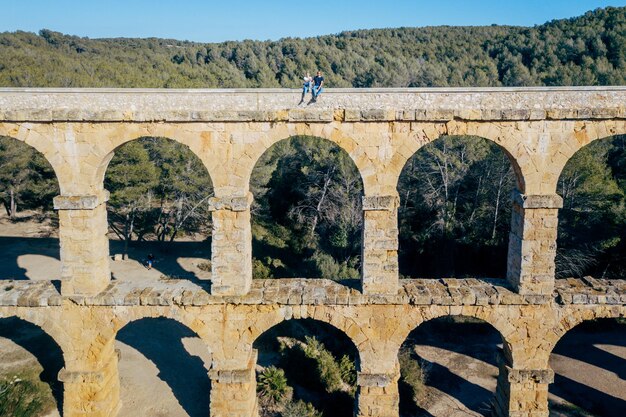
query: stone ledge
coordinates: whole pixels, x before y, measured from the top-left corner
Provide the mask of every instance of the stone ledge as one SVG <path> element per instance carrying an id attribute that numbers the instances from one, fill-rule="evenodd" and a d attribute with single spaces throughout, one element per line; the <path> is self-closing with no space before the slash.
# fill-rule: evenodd
<path id="1" fill-rule="evenodd" d="M 327 123 L 335 119 L 350 122 L 420 121 L 445 122 L 456 119 L 470 121 L 586 120 L 626 119 L 626 88 L 619 86 L 605 87 L 555 88 L 426 88 L 326 89 L 322 101 L 306 106 L 301 106 L 301 89 L 114 89 L 0 88 L 0 120 L 14 122 L 281 122 Z"/>
<path id="2" fill-rule="evenodd" d="M 514 191 L 512 197 L 514 203 L 525 209 L 559 209 L 563 207 L 563 198 L 557 194 L 541 195 L 528 195 L 522 194 L 518 191 Z"/>
<path id="3" fill-rule="evenodd" d="M 105 203 L 109 200 L 110 191 L 104 190 L 98 195 L 60 195 L 53 198 L 53 205 L 55 210 L 92 210 Z"/>
<path id="4" fill-rule="evenodd" d="M 400 289 L 396 295 L 365 295 L 358 290 L 359 280 L 340 282 L 323 279 L 283 279 L 253 280 L 251 290 L 245 296 L 218 296 L 210 294 L 210 281 L 205 284 L 184 280 L 172 279 L 153 281 L 112 281 L 104 291 L 94 296 L 61 296 L 53 281 L 0 281 L 0 306 L 35 307 L 56 307 L 68 302 L 79 305 L 102 306 L 197 306 L 233 304 L 238 305 L 283 305 L 287 306 L 308 305 L 395 305 L 482 306 L 505 305 L 532 305 L 550 302 L 560 305 L 626 305 L 626 280 L 610 280 L 587 277 L 583 279 L 569 279 L 557 280 L 554 294 L 550 296 L 521 295 L 512 291 L 504 279 L 456 279 L 452 278 L 438 279 L 412 279 L 400 280 Z"/>
<path id="5" fill-rule="evenodd" d="M 365 373 L 359 372 L 357 375 L 357 385 L 361 387 L 384 387 L 388 386 L 392 383 L 394 379 L 391 375 L 385 374 L 379 374 Z"/>
<path id="6" fill-rule="evenodd" d="M 520 369 L 516 369 L 506 366 L 505 369 L 506 369 L 508 381 L 512 383 L 525 383 L 529 382 L 543 384 L 549 384 L 554 382 L 554 372 L 552 369 L 530 370 Z"/>
<path id="7" fill-rule="evenodd" d="M 105 379 L 105 373 L 101 371 L 69 371 L 65 369 L 67 368 L 62 368 L 58 374 L 58 379 L 60 382 L 73 384 L 92 383 L 102 383 Z"/>
<path id="8" fill-rule="evenodd" d="M 249 192 L 247 196 L 231 196 L 211 197 L 209 200 L 209 207 L 210 211 L 227 210 L 237 212 L 241 212 L 245 211 L 249 209 L 253 200 L 253 196 Z"/>
<path id="9" fill-rule="evenodd" d="M 399 203 L 399 197 L 396 195 L 375 195 L 371 196 L 362 196 L 362 209 L 365 211 L 390 211 L 394 210 L 398 207 Z"/>

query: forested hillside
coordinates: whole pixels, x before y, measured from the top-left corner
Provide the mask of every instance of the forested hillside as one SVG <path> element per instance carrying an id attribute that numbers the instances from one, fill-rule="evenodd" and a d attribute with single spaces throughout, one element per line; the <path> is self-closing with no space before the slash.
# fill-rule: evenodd
<path id="1" fill-rule="evenodd" d="M 626 7 L 599 9 L 576 18 L 551 22 L 531 28 L 497 26 L 408 28 L 355 31 L 313 38 L 204 44 L 160 39 L 88 39 L 42 30 L 39 35 L 23 32 L 0 34 L 0 86 L 51 87 L 299 87 L 302 73 L 323 70 L 329 87 L 583 85 L 626 84 Z M 400 273 L 409 277 L 476 276 L 504 277 L 511 208 L 510 196 L 516 184 L 509 160 L 497 145 L 479 138 L 447 137 L 421 148 L 408 162 L 399 181 Z M 262 156 L 251 176 L 254 273 L 255 278 L 303 277 L 358 278 L 361 261 L 362 181 L 348 154 L 320 138 L 298 137 L 278 143 Z M 202 164 L 183 146 L 157 138 L 146 138 L 118 149 L 107 172 L 105 185 L 111 192 L 109 215 L 111 232 L 130 245 L 153 239 L 166 247 L 173 240 L 196 234 L 211 236 L 207 203 L 213 190 Z M 626 274 L 626 140 L 622 137 L 595 143 L 573 157 L 560 178 L 558 191 L 566 200 L 559 226 L 557 273 L 559 277 L 586 275 L 619 278 Z M 52 169 L 41 159 L 2 138 L 0 152 L 0 199 L 10 216 L 23 209 L 49 210 L 54 193 Z"/>
<path id="2" fill-rule="evenodd" d="M 519 86 L 534 85 L 617 85 L 626 83 L 626 7 L 591 11 L 577 18 L 553 21 L 533 28 L 499 26 L 477 27 L 426 27 L 352 31 L 306 39 L 287 38 L 276 41 L 248 41 L 205 44 L 163 39 L 90 39 L 67 35 L 43 29 L 37 34 L 22 32 L 0 34 L 0 86 L 39 87 L 156 87 L 160 88 L 221 87 L 299 87 L 299 80 L 306 71 L 323 70 L 328 86 L 335 87 Z"/>

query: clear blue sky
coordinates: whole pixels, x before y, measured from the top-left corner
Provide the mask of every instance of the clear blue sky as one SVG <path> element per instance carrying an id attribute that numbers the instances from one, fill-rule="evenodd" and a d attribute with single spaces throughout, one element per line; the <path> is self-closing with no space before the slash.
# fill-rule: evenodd
<path id="1" fill-rule="evenodd" d="M 0 0 L 0 32 L 20 30 L 35 32 L 45 28 L 69 34 L 93 38 L 110 37 L 155 37 L 206 42 L 249 39 L 274 40 L 285 37 L 304 37 L 336 33 L 346 30 L 408 26 L 457 25 L 480 25 L 499 24 L 533 26 L 549 20 L 576 16 L 599 7 L 626 5 L 626 1 L 564 0 L 368 0 L 269 1 L 225 0 Z"/>

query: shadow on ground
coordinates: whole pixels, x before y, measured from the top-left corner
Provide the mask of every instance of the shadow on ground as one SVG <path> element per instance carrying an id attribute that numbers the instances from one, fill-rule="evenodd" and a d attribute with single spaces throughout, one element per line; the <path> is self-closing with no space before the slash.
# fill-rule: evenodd
<path id="1" fill-rule="evenodd" d="M 597 345 L 608 345 L 626 348 L 626 324 L 621 324 L 614 320 L 601 320 L 593 322 L 586 322 L 576 327 L 566 334 L 557 344 L 552 354 L 558 355 L 591 365 L 606 375 L 612 373 L 617 376 L 617 386 L 602 388 L 604 382 L 601 374 L 590 376 L 587 370 L 582 369 L 568 370 L 567 375 L 560 373 L 557 366 L 554 383 L 549 386 L 550 393 L 577 407 L 599 416 L 614 417 L 621 417 L 626 416 L 626 357 L 622 357 L 602 349 Z M 593 383 L 585 384 L 570 378 L 578 372 L 583 372 Z M 624 393 L 620 398 L 604 391 L 613 389 L 615 393 Z"/>
<path id="2" fill-rule="evenodd" d="M 189 417 L 207 417 L 209 413 L 209 402 L 211 385 L 206 365 L 200 357 L 190 354 L 183 343 L 183 339 L 198 337 L 195 333 L 185 326 L 171 319 L 159 318 L 144 318 L 131 323 L 120 330 L 117 336 L 118 340 L 140 352 L 158 368 L 158 377 L 167 384 L 178 401 Z"/>

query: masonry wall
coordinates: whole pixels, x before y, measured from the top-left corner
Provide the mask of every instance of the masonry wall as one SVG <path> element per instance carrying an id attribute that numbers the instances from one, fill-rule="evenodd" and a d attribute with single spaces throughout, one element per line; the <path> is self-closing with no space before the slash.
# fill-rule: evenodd
<path id="1" fill-rule="evenodd" d="M 555 195 L 559 174 L 573 153 L 595 140 L 626 132 L 626 87 L 548 89 L 438 89 L 328 90 L 322 104 L 298 108 L 299 92 L 286 90 L 219 90 L 215 91 L 0 89 L 0 133 L 32 145 L 48 159 L 58 177 L 61 193 L 54 201 L 59 211 L 62 271 L 50 279 L 61 279 L 61 292 L 50 282 L 0 282 L 0 316 L 17 316 L 36 324 L 53 337 L 64 352 L 65 366 L 58 378 L 64 383 L 64 417 L 114 417 L 119 409 L 119 380 L 114 342 L 118 330 L 131 321 L 146 317 L 166 317 L 179 321 L 199 335 L 212 356 L 211 416 L 249 417 L 257 415 L 253 342 L 265 331 L 282 320 L 308 318 L 326 322 L 344 332 L 358 348 L 360 367 L 355 415 L 362 417 L 398 417 L 398 350 L 410 331 L 425 321 L 442 316 L 470 316 L 486 321 L 499 331 L 504 341 L 495 406 L 497 416 L 548 417 L 547 388 L 553 377 L 547 359 L 558 339 L 578 322 L 601 317 L 625 317 L 626 282 L 591 279 L 554 281 L 554 259 L 560 197 Z M 519 192 L 514 196 L 507 280 L 399 280 L 397 262 L 397 181 L 407 160 L 423 146 L 445 135 L 480 136 L 502 146 L 516 171 Z M 311 135 L 334 142 L 349 154 L 364 180 L 362 287 L 354 290 L 325 280 L 251 280 L 250 180 L 255 163 L 271 145 L 295 135 Z M 211 286 L 183 281 L 156 282 L 147 287 L 109 280 L 105 177 L 104 173 L 117 147 L 144 136 L 166 137 L 187 145 L 205 164 L 214 185 Z"/>

